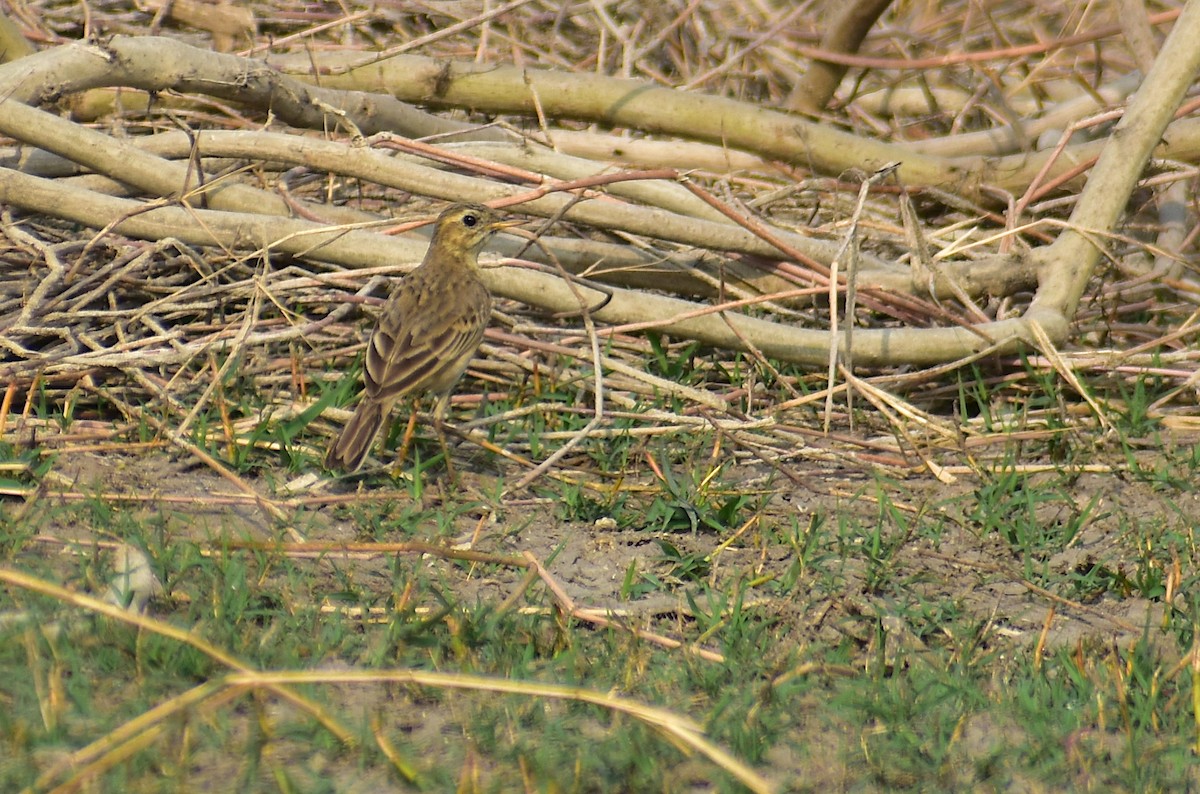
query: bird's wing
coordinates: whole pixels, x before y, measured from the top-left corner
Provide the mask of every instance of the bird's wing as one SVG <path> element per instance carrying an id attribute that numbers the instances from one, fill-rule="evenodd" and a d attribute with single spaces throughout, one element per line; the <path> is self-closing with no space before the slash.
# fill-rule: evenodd
<path id="1" fill-rule="evenodd" d="M 470 282 L 455 290 L 435 289 L 432 284 L 423 283 L 424 272 L 414 271 L 408 278 L 418 277 L 407 289 L 397 289 L 384 308 L 368 346 L 364 377 L 368 398 L 389 402 L 415 390 L 442 392 L 453 386 L 479 345 L 490 313 L 490 298 L 481 284 Z"/>

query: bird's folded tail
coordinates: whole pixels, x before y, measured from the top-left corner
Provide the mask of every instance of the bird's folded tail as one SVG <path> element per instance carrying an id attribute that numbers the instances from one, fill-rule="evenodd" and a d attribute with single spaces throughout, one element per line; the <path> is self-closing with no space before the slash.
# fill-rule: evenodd
<path id="1" fill-rule="evenodd" d="M 335 442 L 330 448 L 325 459 L 326 468 L 354 472 L 361 466 L 377 435 L 383 422 L 386 407 L 378 401 L 363 399 Z"/>

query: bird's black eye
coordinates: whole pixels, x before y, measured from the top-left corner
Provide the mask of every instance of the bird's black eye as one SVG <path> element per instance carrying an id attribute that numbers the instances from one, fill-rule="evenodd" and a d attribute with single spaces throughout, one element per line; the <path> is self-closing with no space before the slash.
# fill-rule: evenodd
<path id="1" fill-rule="evenodd" d="M 462 220 L 463 224 L 469 228 L 473 228 L 478 224 L 479 220 L 477 215 L 469 213 L 463 216 Z"/>

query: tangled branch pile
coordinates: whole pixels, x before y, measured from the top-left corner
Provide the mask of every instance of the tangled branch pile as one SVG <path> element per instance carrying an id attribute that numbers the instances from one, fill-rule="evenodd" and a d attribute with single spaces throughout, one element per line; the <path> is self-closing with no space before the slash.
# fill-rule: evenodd
<path id="1" fill-rule="evenodd" d="M 310 384 L 340 373 L 361 347 L 363 305 L 382 281 L 420 261 L 424 241 L 387 235 L 401 219 L 429 220 L 440 201 L 482 201 L 543 220 L 536 234 L 495 246 L 506 258 L 488 273 L 494 294 L 535 308 L 536 322 L 508 303 L 504 330 L 492 330 L 481 371 L 501 391 L 521 390 L 542 372 L 632 408 L 638 394 L 672 393 L 695 408 L 725 411 L 738 418 L 809 402 L 770 361 L 821 368 L 831 389 L 863 367 L 934 366 L 924 377 L 967 361 L 1032 345 L 1069 377 L 1060 349 L 1073 337 L 1124 348 L 1101 365 L 1150 343 L 1184 350 L 1192 330 L 1123 322 L 1132 312 L 1171 327 L 1197 293 L 1185 258 L 1197 227 L 1192 194 L 1200 129 L 1184 101 L 1200 62 L 1200 8 L 1169 11 L 1120 28 L 1081 3 L 1029 28 L 1031 16 L 985 20 L 970 3 L 952 4 L 939 18 L 901 7 L 873 28 L 860 3 L 828 23 L 805 4 L 780 10 L 716 3 L 565 5 L 518 0 L 482 14 L 439 3 L 413 12 L 376 8 L 322 18 L 305 7 L 274 3 L 260 19 L 200 15 L 185 24 L 214 27 L 210 43 L 139 34 L 152 15 L 108 9 L 101 38 L 84 42 L 72 10 L 47 4 L 38 18 L 12 17 L 23 37 L 49 46 L 0 67 L 0 133 L 15 141 L 0 173 L 4 282 L 0 297 L 0 373 L 29 411 L 41 386 L 101 395 L 135 424 L 148 421 L 144 405 L 181 436 L 234 373 L 257 379 L 275 418 L 304 413 Z M 648 373 L 642 363 L 658 344 L 645 331 L 747 354 L 779 379 L 771 391 L 716 381 L 709 392 Z M 868 57 L 852 54 L 867 29 Z M 248 47 L 237 56 L 213 47 Z"/>

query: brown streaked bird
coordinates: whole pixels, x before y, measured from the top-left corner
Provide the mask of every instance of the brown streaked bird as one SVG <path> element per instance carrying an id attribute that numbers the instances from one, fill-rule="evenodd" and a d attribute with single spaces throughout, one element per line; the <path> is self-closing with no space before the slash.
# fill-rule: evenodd
<path id="1" fill-rule="evenodd" d="M 461 203 L 445 209 L 437 219 L 429 248 L 421 264 L 394 287 L 382 310 L 367 347 L 364 370 L 365 391 L 354 413 L 326 455 L 325 467 L 353 472 L 360 467 L 396 401 L 409 394 L 430 393 L 439 396 L 434 414 L 441 438 L 440 423 L 452 390 L 480 345 L 491 312 L 492 298 L 481 279 L 477 256 L 488 239 L 500 229 L 521 224 L 521 220 L 503 221 L 488 207 Z"/>

